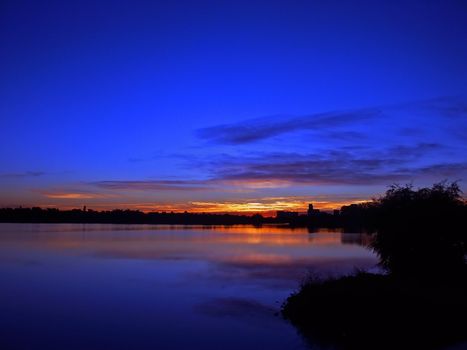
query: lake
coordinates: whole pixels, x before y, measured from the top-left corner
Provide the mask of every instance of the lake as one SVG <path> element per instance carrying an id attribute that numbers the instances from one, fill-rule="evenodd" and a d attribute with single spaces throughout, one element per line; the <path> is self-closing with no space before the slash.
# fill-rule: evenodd
<path id="1" fill-rule="evenodd" d="M 310 233 L 304 228 L 234 226 L 228 227 L 73 224 L 0 224 L 0 349 L 7 349 L 214 349 L 308 349 L 307 345 L 295 329 L 278 315 L 282 303 L 309 273 L 337 275 L 350 272 L 355 268 L 374 268 L 377 260 L 373 253 L 363 246 L 368 240 L 364 235 L 327 231 Z"/>

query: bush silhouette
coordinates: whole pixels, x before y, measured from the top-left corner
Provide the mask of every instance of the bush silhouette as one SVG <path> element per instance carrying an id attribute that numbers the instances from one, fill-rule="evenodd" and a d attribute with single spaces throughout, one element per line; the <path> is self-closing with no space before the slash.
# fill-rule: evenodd
<path id="1" fill-rule="evenodd" d="M 435 184 L 430 188 L 413 189 L 411 185 L 400 186 L 396 185 L 391 186 L 384 196 L 376 200 L 378 229 L 373 242 L 372 247 L 379 256 L 380 260 L 380 265 L 393 275 L 400 277 L 439 279 L 459 279 L 466 271 L 466 241 L 467 236 L 465 220 L 466 216 L 466 208 L 461 196 L 461 192 L 457 183 L 448 184 L 443 182 Z"/>

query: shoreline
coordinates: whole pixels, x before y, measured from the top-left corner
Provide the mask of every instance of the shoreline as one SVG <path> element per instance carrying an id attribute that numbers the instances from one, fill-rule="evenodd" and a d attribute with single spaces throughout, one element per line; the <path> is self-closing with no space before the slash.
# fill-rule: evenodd
<path id="1" fill-rule="evenodd" d="M 390 349 L 407 347 L 411 348 L 442 349 L 467 342 L 467 322 L 465 318 L 467 311 L 467 284 L 464 280 L 456 284 L 440 284 L 435 280 L 422 283 L 413 281 L 396 279 L 388 275 L 359 272 L 355 274 L 334 279 L 313 279 L 303 283 L 299 291 L 289 296 L 282 306 L 281 313 L 284 318 L 292 323 L 304 337 L 312 343 L 318 342 L 324 346 L 334 346 L 338 349 Z"/>

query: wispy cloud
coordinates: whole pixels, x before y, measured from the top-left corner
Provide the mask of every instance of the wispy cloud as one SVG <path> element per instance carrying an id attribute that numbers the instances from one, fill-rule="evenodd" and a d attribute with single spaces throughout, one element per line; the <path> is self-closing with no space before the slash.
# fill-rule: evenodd
<path id="1" fill-rule="evenodd" d="M 96 199 L 115 198 L 116 196 L 115 194 L 111 194 L 91 192 L 73 189 L 68 190 L 62 189 L 56 190 L 58 189 L 50 190 L 37 190 L 37 189 L 32 192 L 38 193 L 43 196 L 47 198 L 54 199 L 70 199 L 68 200 L 77 199 Z"/>
<path id="2" fill-rule="evenodd" d="M 255 161 L 250 161 L 237 170 L 229 169 L 218 169 L 217 180 L 221 180 L 234 184 L 241 185 L 242 181 L 247 187 L 249 183 L 259 183 L 267 181 L 272 184 L 277 183 L 281 185 L 288 183 L 291 185 L 303 184 L 312 185 L 340 185 L 345 184 L 360 185 L 383 184 L 405 179 L 408 174 L 400 172 L 396 170 L 388 171 L 383 171 L 386 165 L 392 163 L 394 160 L 372 159 L 347 159 L 339 157 L 323 158 L 306 157 L 301 155 L 293 158 L 278 159 L 277 154 L 270 157 L 264 157 Z"/>
<path id="3" fill-rule="evenodd" d="M 255 157 L 233 157 L 213 160 L 211 164 L 213 175 L 213 180 L 233 185 L 259 187 L 280 187 L 299 184 L 312 185 L 363 185 L 388 184 L 413 178 L 417 174 L 438 174 L 459 175 L 466 172 L 464 163 L 445 163 L 429 166 L 416 162 L 420 156 L 425 154 L 443 149 L 442 145 L 431 143 L 421 143 L 411 146 L 395 146 L 381 151 L 354 152 L 343 150 L 334 150 L 317 154 L 316 153 L 306 154 L 278 152 L 272 153 L 264 153 Z M 264 182 L 265 186 L 261 186 Z"/>
<path id="4" fill-rule="evenodd" d="M 446 147 L 440 144 L 432 142 L 432 143 L 421 142 L 421 143 L 410 145 L 399 145 L 393 146 L 388 148 L 387 151 L 391 156 L 399 158 L 408 159 L 415 157 L 419 157 L 430 153 L 436 151 L 441 150 Z"/>
<path id="5" fill-rule="evenodd" d="M 9 178 L 16 179 L 34 177 L 39 177 L 45 175 L 46 173 L 42 171 L 25 171 L 27 172 L 13 173 L 6 173 L 0 174 L 0 178 Z"/>
<path id="6" fill-rule="evenodd" d="M 458 180 L 465 180 L 467 175 L 467 160 L 466 162 L 452 163 L 440 163 L 422 167 L 416 169 L 416 175 L 425 175 L 448 178 L 455 181 Z"/>
<path id="7" fill-rule="evenodd" d="M 275 116 L 246 120 L 239 123 L 221 125 L 198 130 L 199 137 L 216 143 L 237 145 L 235 144 L 245 144 L 254 142 L 280 135 L 297 131 L 322 129 L 323 128 L 331 128 L 377 117 L 381 114 L 380 110 L 376 108 L 370 109 L 362 109 L 350 111 L 333 112 L 314 114 L 304 116 L 280 117 Z"/>
<path id="8" fill-rule="evenodd" d="M 122 180 L 108 180 L 92 182 L 87 184 L 104 190 L 113 191 L 209 191 L 231 192 L 240 190 L 249 191 L 297 186 L 336 185 L 386 185 L 397 182 L 409 181 L 417 177 L 434 177 L 463 178 L 467 176 L 467 162 L 446 161 L 442 162 L 425 162 L 423 157 L 434 153 L 443 151 L 446 147 L 437 143 L 427 143 L 423 142 L 417 144 L 392 146 L 378 151 L 337 149 L 319 153 L 266 152 L 241 156 L 229 156 L 213 157 L 209 160 L 203 160 L 199 166 L 203 168 L 206 173 L 206 178 L 202 180 L 170 180 L 164 179 L 132 181 Z"/>
<path id="9" fill-rule="evenodd" d="M 88 199 L 103 198 L 106 197 L 100 194 L 80 193 L 45 193 L 44 195 L 49 198 L 58 199 Z"/>
<path id="10" fill-rule="evenodd" d="M 105 180 L 92 182 L 88 184 L 104 189 L 111 190 L 123 190 L 152 191 L 182 191 L 205 190 L 209 187 L 209 183 L 205 181 L 189 180 L 163 180 Z"/>
<path id="11" fill-rule="evenodd" d="M 459 123 L 466 127 L 467 107 L 467 98 L 461 97 L 445 97 L 419 101 L 411 102 L 342 111 L 337 111 L 299 116 L 275 116 L 250 119 L 230 124 L 224 124 L 201 129 L 197 131 L 197 135 L 202 139 L 218 144 L 233 145 L 239 145 L 248 144 L 286 134 L 306 131 L 310 131 L 320 136 L 330 139 L 338 139 L 350 142 L 364 139 L 374 133 L 386 133 L 395 127 L 399 127 L 398 133 L 415 135 L 422 128 L 426 128 L 426 120 L 443 120 L 440 123 L 448 127 L 453 125 L 458 126 L 450 131 L 458 132 L 465 128 L 459 128 Z M 373 126 L 369 129 L 365 129 L 369 124 Z"/>
<path id="12" fill-rule="evenodd" d="M 246 120 L 242 122 L 215 126 L 199 130 L 198 136 L 223 147 L 223 152 L 232 152 L 227 156 L 218 157 L 212 156 L 204 165 L 213 180 L 235 186 L 278 187 L 298 185 L 383 185 L 410 180 L 447 177 L 461 179 L 467 177 L 465 154 L 467 150 L 467 139 L 463 137 L 467 128 L 467 97 L 443 97 L 433 99 L 339 112 L 332 112 L 302 116 L 261 118 Z M 256 142 L 285 134 L 288 136 L 261 146 L 261 151 L 252 152 Z"/>
<path id="13" fill-rule="evenodd" d="M 122 207 L 126 204 L 110 197 L 131 200 L 131 207 L 146 210 L 179 210 L 215 212 L 262 212 L 281 209 L 300 210 L 310 201 L 329 209 L 364 199 L 354 195 L 363 191 L 370 196 L 376 187 L 383 191 L 387 185 L 414 181 L 424 184 L 445 179 L 454 180 L 467 179 L 467 161 L 464 156 L 467 149 L 467 139 L 462 136 L 467 126 L 467 103 L 462 99 L 441 98 L 427 101 L 343 112 L 332 112 L 299 117 L 285 117 L 261 118 L 233 124 L 216 126 L 198 131 L 201 138 L 214 142 L 215 148 L 202 146 L 195 151 L 168 157 L 183 164 L 177 177 L 153 177 L 130 179 L 102 179 L 41 193 L 47 198 L 70 203 L 85 200 L 96 205 Z M 335 191 L 335 186 L 344 186 L 350 198 L 319 199 L 315 197 L 303 198 L 292 198 L 297 194 L 312 194 L 315 186 L 327 186 Z M 42 176 L 41 171 L 13 174 L 4 174 L 0 176 Z M 277 138 L 258 147 L 256 142 L 284 134 L 288 137 Z M 167 203 L 146 202 L 151 198 L 167 199 Z M 265 199 L 269 196 L 284 195 L 284 199 Z M 326 189 L 321 187 L 320 191 L 324 193 Z"/>

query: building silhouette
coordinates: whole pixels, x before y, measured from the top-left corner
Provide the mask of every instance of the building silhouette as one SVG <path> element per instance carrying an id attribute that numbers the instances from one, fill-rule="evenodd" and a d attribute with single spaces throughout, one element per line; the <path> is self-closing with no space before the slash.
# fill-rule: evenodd
<path id="1" fill-rule="evenodd" d="M 313 208 L 313 204 L 310 203 L 308 206 L 307 216 L 308 214 L 308 216 L 312 216 L 313 214 L 314 209 Z"/>
<path id="2" fill-rule="evenodd" d="M 307 216 L 310 217 L 317 215 L 317 214 L 321 212 L 320 211 L 319 209 L 314 209 L 313 205 L 311 202 L 308 206 Z"/>

